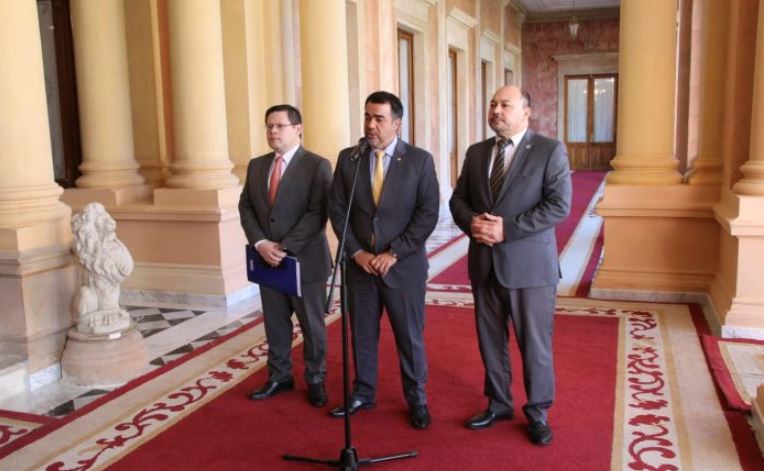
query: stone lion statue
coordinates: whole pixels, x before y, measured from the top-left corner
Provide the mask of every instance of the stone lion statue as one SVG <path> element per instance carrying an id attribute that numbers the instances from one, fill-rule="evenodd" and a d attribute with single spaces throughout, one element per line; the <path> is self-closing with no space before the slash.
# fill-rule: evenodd
<path id="1" fill-rule="evenodd" d="M 84 270 L 80 288 L 75 298 L 74 308 L 77 316 L 77 331 L 94 334 L 106 334 L 122 331 L 132 326 L 129 314 L 119 307 L 120 283 L 133 271 L 133 260 L 126 246 L 116 238 L 116 223 L 101 203 L 88 203 L 80 213 L 75 214 L 72 221 L 73 240 L 73 250 Z"/>

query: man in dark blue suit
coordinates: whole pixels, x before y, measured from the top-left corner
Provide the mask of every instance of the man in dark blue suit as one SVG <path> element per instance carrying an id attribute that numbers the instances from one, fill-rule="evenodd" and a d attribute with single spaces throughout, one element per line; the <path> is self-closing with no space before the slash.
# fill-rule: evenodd
<path id="1" fill-rule="evenodd" d="M 436 226 L 439 206 L 439 190 L 432 156 L 424 150 L 411 145 L 398 138 L 404 108 L 397 96 L 387 92 L 379 91 L 370 94 L 365 103 L 365 135 L 370 149 L 356 158 L 354 147 L 340 151 L 330 194 L 329 212 L 334 231 L 340 236 L 349 203 L 348 199 L 356 166 L 360 165 L 355 195 L 352 205 L 345 245 L 355 377 L 349 410 L 351 414 L 374 405 L 377 382 L 378 344 L 382 311 L 386 309 L 395 337 L 400 363 L 403 393 L 409 407 L 412 427 L 426 429 L 431 421 L 426 398 L 427 365 L 423 334 L 425 294 L 428 265 L 424 243 Z M 345 408 L 339 407 L 331 411 L 333 417 L 343 417 Z"/>
<path id="2" fill-rule="evenodd" d="M 510 420 L 513 416 L 513 399 L 510 391 L 511 373 L 508 352 L 509 321 L 514 328 L 523 363 L 523 378 L 528 401 L 523 410 L 529 422 L 529 439 L 536 445 L 548 445 L 553 438 L 546 414 L 553 402 L 555 385 L 552 349 L 552 338 L 556 288 L 560 275 L 554 227 L 565 219 L 570 211 L 572 189 L 566 149 L 562 143 L 535 133 L 528 129 L 531 106 L 529 95 L 513 85 L 498 89 L 490 103 L 487 120 L 497 136 L 475 144 L 468 148 L 462 170 L 450 201 L 450 206 L 454 221 L 470 238 L 468 253 L 468 270 L 475 302 L 477 332 L 481 356 L 485 369 L 484 393 L 489 400 L 487 409 L 468 420 L 466 426 L 472 429 L 486 428 L 498 420 Z"/>
<path id="3" fill-rule="evenodd" d="M 239 204 L 241 223 L 249 243 L 254 247 L 266 263 L 277 267 L 287 254 L 295 256 L 301 264 L 300 277 L 302 297 L 291 296 L 263 285 L 260 286 L 266 335 L 269 345 L 268 364 L 269 378 L 263 386 L 249 394 L 251 400 L 264 400 L 280 392 L 293 389 L 291 353 L 293 337 L 292 315 L 296 313 L 304 338 L 303 352 L 305 368 L 304 377 L 308 387 L 308 399 L 313 406 L 320 407 L 328 401 L 324 383 L 326 372 L 326 328 L 324 320 L 324 301 L 326 294 L 326 281 L 331 269 L 331 257 L 325 233 L 327 218 L 328 193 L 331 182 L 331 166 L 328 160 L 308 151 L 301 146 L 302 122 L 299 110 L 289 105 L 276 105 L 266 111 L 265 120 L 268 144 L 274 151 L 250 160 Z"/>

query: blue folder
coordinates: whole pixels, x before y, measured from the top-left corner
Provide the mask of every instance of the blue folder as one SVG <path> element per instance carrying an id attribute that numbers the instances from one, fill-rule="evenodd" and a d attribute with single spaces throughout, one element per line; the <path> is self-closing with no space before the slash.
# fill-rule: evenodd
<path id="1" fill-rule="evenodd" d="M 295 257 L 289 256 L 285 257 L 277 267 L 274 267 L 265 262 L 256 250 L 251 245 L 246 245 L 247 276 L 249 281 L 255 283 L 266 286 L 292 296 L 301 297 L 300 268 L 300 263 Z"/>

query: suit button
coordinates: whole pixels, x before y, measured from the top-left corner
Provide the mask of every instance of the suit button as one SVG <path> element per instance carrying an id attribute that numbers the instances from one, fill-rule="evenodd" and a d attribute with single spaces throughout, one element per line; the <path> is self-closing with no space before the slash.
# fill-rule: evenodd
<path id="1" fill-rule="evenodd" d="M 275 218 L 270 218 L 270 222 L 273 222 L 271 223 L 275 222 Z"/>

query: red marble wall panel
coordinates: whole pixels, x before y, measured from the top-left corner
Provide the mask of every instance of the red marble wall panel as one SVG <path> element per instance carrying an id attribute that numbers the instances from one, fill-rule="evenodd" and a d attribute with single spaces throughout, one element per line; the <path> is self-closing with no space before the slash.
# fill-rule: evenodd
<path id="1" fill-rule="evenodd" d="M 522 26 L 522 50 L 523 86 L 532 96 L 533 114 L 531 120 L 531 129 L 550 137 L 557 137 L 557 115 L 558 99 L 564 99 L 557 96 L 557 62 L 552 58 L 556 54 L 577 54 L 618 51 L 619 19 L 601 20 L 581 21 L 577 37 L 571 39 L 567 22 L 541 23 L 527 23 Z"/>

